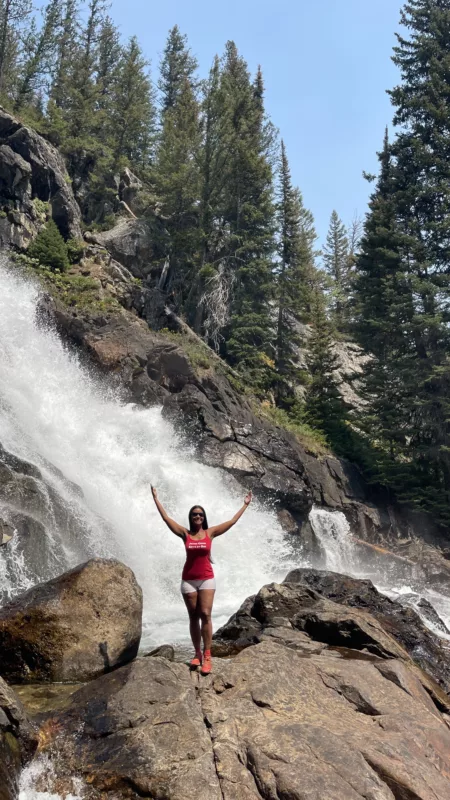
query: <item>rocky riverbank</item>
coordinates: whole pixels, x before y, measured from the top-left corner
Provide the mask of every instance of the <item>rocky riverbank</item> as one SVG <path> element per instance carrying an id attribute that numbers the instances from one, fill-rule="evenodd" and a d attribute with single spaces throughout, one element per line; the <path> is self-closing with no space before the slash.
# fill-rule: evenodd
<path id="1" fill-rule="evenodd" d="M 37 764 L 48 758 L 52 771 L 37 770 L 39 791 L 58 791 L 63 798 L 72 790 L 75 778 L 83 800 L 116 800 L 144 797 L 171 800 L 299 800 L 404 800 L 447 800 L 450 792 L 450 700 L 446 691 L 450 660 L 446 644 L 409 615 L 403 615 L 370 585 L 334 574 L 297 570 L 282 583 L 265 586 L 242 606 L 215 638 L 214 672 L 206 679 L 174 660 L 170 647 L 145 657 L 135 657 L 140 599 L 128 569 L 118 563 L 98 560 L 40 587 L 1 609 L 2 651 L 0 691 L 0 750 L 1 800 L 16 800 L 20 768 L 34 757 Z M 37 663 L 40 653 L 47 668 L 38 675 L 42 684 L 17 687 L 21 700 L 2 678 L 33 680 L 34 672 L 24 675 L 23 662 Z M 135 599 L 107 615 L 111 590 L 125 579 Z M 84 608 L 79 622 L 66 611 L 77 595 Z M 70 664 L 70 685 L 51 682 L 62 675 L 60 663 Z M 121 655 L 115 660 L 99 660 L 99 653 L 114 652 L 119 641 Z M 441 663 L 423 659 L 423 655 L 440 647 Z M 19 612 L 30 616 L 28 625 L 18 626 Z M 43 612 L 51 595 L 52 617 Z M 49 650 L 48 641 L 58 641 L 58 647 Z M 30 651 L 30 627 L 35 633 Z"/>

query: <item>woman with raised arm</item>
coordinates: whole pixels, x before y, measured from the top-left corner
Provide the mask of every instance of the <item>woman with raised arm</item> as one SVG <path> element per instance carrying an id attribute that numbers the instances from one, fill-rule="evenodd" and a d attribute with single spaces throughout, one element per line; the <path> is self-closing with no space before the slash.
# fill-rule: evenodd
<path id="1" fill-rule="evenodd" d="M 210 556 L 212 540 L 228 531 L 240 518 L 253 498 L 250 491 L 245 498 L 244 504 L 231 520 L 209 528 L 205 511 L 200 505 L 193 506 L 189 513 L 189 528 L 182 526 L 169 517 L 158 498 L 156 489 L 152 486 L 152 494 L 157 508 L 164 522 L 175 535 L 183 539 L 186 550 L 186 561 L 182 572 L 181 591 L 189 614 L 191 639 L 196 653 L 190 664 L 192 670 L 201 667 L 202 675 L 211 673 L 211 660 L 212 626 L 211 615 L 216 585 Z M 203 656 L 201 649 L 202 637 L 204 647 Z"/>

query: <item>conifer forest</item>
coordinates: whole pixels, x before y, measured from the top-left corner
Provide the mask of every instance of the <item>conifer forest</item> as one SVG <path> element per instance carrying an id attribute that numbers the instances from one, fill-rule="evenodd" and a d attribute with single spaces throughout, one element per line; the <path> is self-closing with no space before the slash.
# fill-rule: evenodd
<path id="1" fill-rule="evenodd" d="M 89 0 L 85 7 L 77 0 L 49 0 L 38 16 L 30 0 L 0 0 L 0 105 L 53 143 L 63 155 L 81 210 L 85 230 L 103 231 L 114 226 L 118 213 L 113 204 L 114 177 L 127 166 L 142 183 L 137 214 L 154 226 L 151 278 L 167 305 L 230 366 L 246 391 L 268 407 L 274 420 L 294 431 L 305 431 L 328 449 L 358 465 L 369 482 L 386 487 L 397 500 L 427 511 L 446 526 L 450 525 L 450 0 L 407 0 L 392 57 L 398 69 L 398 86 L 388 87 L 393 111 L 380 145 L 378 175 L 365 175 L 372 188 L 366 216 L 344 221 L 331 207 L 328 236 L 320 249 L 312 214 L 292 180 L 287 149 L 276 123 L 265 111 L 264 64 L 253 74 L 233 41 L 226 42 L 205 79 L 199 77 L 199 66 L 185 34 L 176 26 L 169 31 L 162 56 L 143 52 L 136 36 L 124 42 L 104 0 Z M 354 342 L 366 357 L 354 387 L 359 402 L 353 404 L 342 395 L 336 370 L 336 342 Z M 32 245 L 35 257 L 64 272 L 69 262 L 57 228 L 49 223 Z M 44 260 L 49 247 L 57 262 Z"/>

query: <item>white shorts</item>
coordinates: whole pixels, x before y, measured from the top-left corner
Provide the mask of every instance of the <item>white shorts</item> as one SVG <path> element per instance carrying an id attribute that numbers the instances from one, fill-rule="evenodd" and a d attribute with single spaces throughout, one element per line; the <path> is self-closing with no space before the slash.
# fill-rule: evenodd
<path id="1" fill-rule="evenodd" d="M 183 594 L 192 593 L 203 590 L 216 590 L 216 581 L 214 577 L 210 579 L 202 580 L 187 580 L 189 581 L 181 580 L 181 593 Z"/>

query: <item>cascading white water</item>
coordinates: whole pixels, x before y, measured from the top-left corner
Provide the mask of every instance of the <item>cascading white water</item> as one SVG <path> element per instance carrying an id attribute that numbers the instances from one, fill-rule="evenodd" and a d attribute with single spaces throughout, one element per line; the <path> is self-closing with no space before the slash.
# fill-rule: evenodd
<path id="1" fill-rule="evenodd" d="M 48 787 L 53 787 L 56 781 L 56 777 L 54 768 L 51 760 L 47 755 L 42 755 L 23 770 L 20 780 L 19 789 L 19 796 L 18 800 L 61 800 L 61 795 L 53 792 L 51 788 L 48 792 Z M 64 800 L 83 800 L 83 784 L 80 778 L 74 778 L 70 781 L 70 785 L 67 792 L 64 792 Z"/>
<path id="2" fill-rule="evenodd" d="M 330 512 L 324 508 L 313 507 L 309 516 L 309 520 L 315 534 L 326 556 L 326 568 L 332 571 L 350 574 L 353 566 L 354 546 L 351 539 L 350 526 L 343 512 Z"/>
<path id="3" fill-rule="evenodd" d="M 376 561 L 371 563 L 358 548 L 351 534 L 350 524 L 342 512 L 313 507 L 308 518 L 325 557 L 325 563 L 318 565 L 332 571 L 363 579 L 367 578 L 371 580 L 380 592 L 398 601 L 412 606 L 422 618 L 425 624 L 433 630 L 439 637 L 450 639 L 441 629 L 434 626 L 423 613 L 418 603 L 422 597 L 429 601 L 446 626 L 450 629 L 450 598 L 431 588 L 414 575 L 414 568 L 409 569 L 409 576 L 399 568 L 399 563 L 385 558 L 382 565 Z M 404 582 L 409 579 L 413 585 Z"/>
<path id="4" fill-rule="evenodd" d="M 210 525 L 231 517 L 242 503 L 243 491 L 225 472 L 199 464 L 157 408 L 143 409 L 121 402 L 106 385 L 93 378 L 53 332 L 38 326 L 35 312 L 39 289 L 2 261 L 0 265 L 0 441 L 4 448 L 38 467 L 47 485 L 81 525 L 78 539 L 55 524 L 49 528 L 51 573 L 56 574 L 93 555 L 118 557 L 133 569 L 144 592 L 144 642 L 149 643 L 182 640 L 187 632 L 185 609 L 179 590 L 180 574 L 184 556 L 181 541 L 170 534 L 158 515 L 150 493 L 150 482 L 157 486 L 161 500 L 175 519 L 187 520 L 188 509 L 197 501 L 206 507 Z M 272 579 L 282 578 L 290 566 L 290 549 L 272 509 L 253 503 L 234 530 L 214 542 L 213 553 L 218 584 L 215 608 L 215 624 L 225 621 L 243 599 Z M 0 550 L 0 577 L 11 592 L 24 589 L 32 582 L 49 578 L 44 562 L 36 573 L 36 565 L 23 563 L 14 556 L 14 546 Z M 82 498 L 69 481 L 78 485 L 84 493 Z"/>

